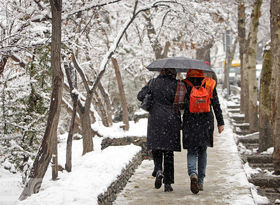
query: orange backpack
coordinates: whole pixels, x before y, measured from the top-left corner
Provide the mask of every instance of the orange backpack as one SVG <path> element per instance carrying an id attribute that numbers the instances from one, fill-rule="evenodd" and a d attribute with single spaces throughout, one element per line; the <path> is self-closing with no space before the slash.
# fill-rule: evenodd
<path id="1" fill-rule="evenodd" d="M 215 85 L 216 81 L 210 78 L 204 78 L 200 86 L 194 86 L 189 80 L 185 80 L 186 83 L 192 87 L 192 89 L 190 95 L 189 105 L 189 109 L 191 113 L 197 113 L 210 112 L 210 105 L 211 101 L 210 100 L 213 96 L 213 92 Z M 205 83 L 205 87 L 204 85 Z"/>

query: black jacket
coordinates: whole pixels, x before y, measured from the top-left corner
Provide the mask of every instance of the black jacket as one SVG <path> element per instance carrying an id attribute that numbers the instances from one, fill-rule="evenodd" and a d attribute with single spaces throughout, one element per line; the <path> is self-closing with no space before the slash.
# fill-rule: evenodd
<path id="1" fill-rule="evenodd" d="M 191 86 L 185 83 L 187 89 L 185 97 L 185 105 L 183 117 L 183 149 L 187 149 L 199 146 L 206 146 L 213 147 L 213 143 L 214 121 L 214 116 L 212 110 L 214 110 L 215 115 L 218 125 L 224 125 L 223 115 L 220 106 L 219 100 L 216 89 L 216 85 L 213 91 L 213 97 L 211 100 L 211 106 L 213 109 L 208 113 L 189 113 L 189 104 L 188 102 L 190 97 L 190 93 L 192 88 Z M 188 78 L 189 82 L 190 80 L 194 86 L 200 86 L 203 78 Z"/>
<path id="2" fill-rule="evenodd" d="M 149 89 L 148 87 L 151 83 L 151 89 L 154 103 L 152 108 L 149 113 L 148 121 L 147 138 L 147 150 L 158 150 L 179 151 L 181 150 L 180 137 L 180 131 L 181 121 L 180 112 L 174 108 L 173 104 L 176 91 L 177 82 L 176 79 L 169 76 L 163 75 L 159 75 L 158 77 L 150 81 L 147 85 L 142 88 L 137 97 L 139 101 L 143 101 L 143 100 Z"/>

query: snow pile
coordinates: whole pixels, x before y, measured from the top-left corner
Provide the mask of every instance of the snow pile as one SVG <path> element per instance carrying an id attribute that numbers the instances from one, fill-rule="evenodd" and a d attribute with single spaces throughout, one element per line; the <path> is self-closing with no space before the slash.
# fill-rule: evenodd
<path id="1" fill-rule="evenodd" d="M 247 178 L 249 178 L 250 179 L 252 175 L 257 174 L 261 172 L 261 169 L 259 168 L 254 169 L 250 167 L 248 162 L 246 162 L 243 166 L 244 169 L 247 176 Z"/>
<path id="2" fill-rule="evenodd" d="M 20 184 L 21 180 L 21 178 L 20 174 L 13 174 L 8 170 L 7 170 L 2 167 L 0 167 L 0 204 L 3 205 L 10 205 L 15 204 L 19 195 L 22 190 L 22 188 Z"/>
<path id="3" fill-rule="evenodd" d="M 141 119 L 136 123 L 133 121 L 129 121 L 129 130 L 127 131 L 125 131 L 122 129 L 119 128 L 123 125 L 123 122 L 115 123 L 110 127 L 107 127 L 103 126 L 101 122 L 97 122 L 93 124 L 92 125 L 92 129 L 96 131 L 104 137 L 109 138 L 120 138 L 130 136 L 143 137 L 147 136 L 147 118 L 143 119 Z"/>
<path id="4" fill-rule="evenodd" d="M 77 160 L 73 159 L 73 168 L 71 173 L 64 172 L 59 175 L 59 180 L 55 181 L 50 180 L 50 177 L 46 176 L 43 182 L 41 190 L 38 194 L 35 194 L 23 201 L 17 203 L 20 205 L 36 205 L 59 204 L 82 204 L 86 205 L 87 204 L 92 205 L 97 204 L 97 195 L 106 191 L 108 186 L 120 175 L 121 171 L 129 162 L 141 149 L 140 147 L 130 144 L 132 145 L 109 147 L 101 151 L 95 151 L 87 154 Z M 82 147 L 82 140 L 74 142 L 78 144 Z M 48 170 L 48 175 L 52 171 Z"/>
<path id="5" fill-rule="evenodd" d="M 274 148 L 275 147 L 271 147 L 269 148 L 265 151 L 260 154 L 273 154 Z"/>
<path id="6" fill-rule="evenodd" d="M 253 196 L 255 203 L 256 204 L 269 204 L 270 202 L 267 197 L 262 196 L 257 193 L 257 191 L 256 187 L 252 184 L 251 185 L 251 192 Z"/>

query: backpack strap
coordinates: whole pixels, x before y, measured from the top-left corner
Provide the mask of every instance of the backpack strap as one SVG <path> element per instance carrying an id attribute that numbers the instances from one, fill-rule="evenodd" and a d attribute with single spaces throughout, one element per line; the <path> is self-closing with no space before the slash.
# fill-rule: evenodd
<path id="1" fill-rule="evenodd" d="M 205 88 L 206 86 L 207 78 L 204 78 L 202 82 L 200 87 L 202 87 L 205 83 Z"/>
<path id="2" fill-rule="evenodd" d="M 184 82 L 185 82 L 192 87 L 194 87 L 194 86 L 189 80 L 185 79 Z"/>
<path id="3" fill-rule="evenodd" d="M 205 78 L 205 87 L 209 93 L 210 94 L 210 98 L 213 98 L 213 91 L 215 87 L 216 83 L 216 81 L 214 79 L 210 78 Z"/>

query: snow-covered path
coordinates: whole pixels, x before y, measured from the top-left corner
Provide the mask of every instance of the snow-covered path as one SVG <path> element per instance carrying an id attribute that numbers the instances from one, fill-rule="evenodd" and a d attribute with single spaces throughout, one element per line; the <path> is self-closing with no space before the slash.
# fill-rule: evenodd
<path id="1" fill-rule="evenodd" d="M 238 154 L 237 148 L 234 141 L 232 130 L 227 119 L 225 119 L 225 131 L 220 135 L 215 132 L 214 143 L 214 148 L 208 148 L 208 162 L 204 188 L 204 190 L 197 195 L 192 194 L 190 190 L 190 183 L 189 178 L 187 175 L 186 150 L 175 153 L 175 184 L 173 185 L 174 191 L 172 192 L 163 192 L 163 186 L 158 190 L 154 188 L 154 179 L 151 175 L 153 168 L 153 162 L 151 161 L 145 160 L 136 171 L 135 175 L 130 180 L 126 187 L 118 197 L 114 204 L 119 205 L 131 204 L 135 205 L 150 204 L 159 204 L 163 205 L 172 204 L 207 204 L 211 205 L 216 204 L 224 205 L 227 204 L 246 205 L 255 204 L 251 192 L 250 185 L 247 179 Z"/>

